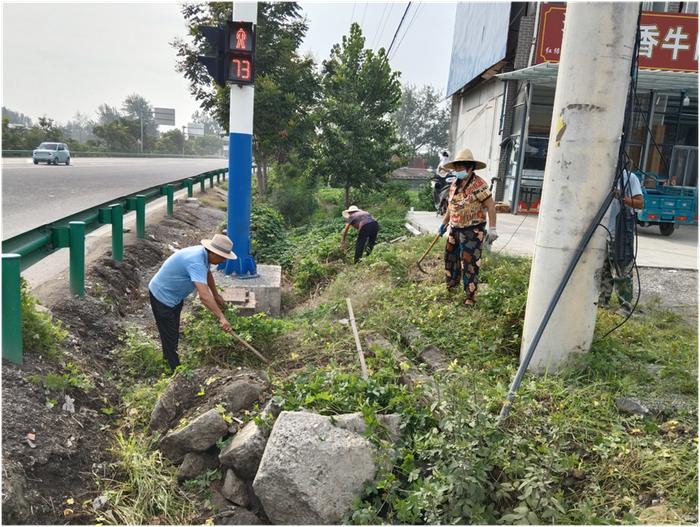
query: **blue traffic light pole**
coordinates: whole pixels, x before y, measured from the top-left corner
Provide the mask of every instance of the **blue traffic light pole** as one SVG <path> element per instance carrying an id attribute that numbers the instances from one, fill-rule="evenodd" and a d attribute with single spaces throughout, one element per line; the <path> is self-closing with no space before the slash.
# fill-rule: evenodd
<path id="1" fill-rule="evenodd" d="M 229 174 L 227 234 L 233 243 L 233 249 L 239 259 L 228 260 L 225 265 L 225 274 L 235 274 L 241 277 L 252 277 L 257 275 L 255 259 L 250 255 L 250 228 L 252 157 L 253 111 L 254 99 L 254 85 L 243 86 L 233 84 L 230 89 L 229 154 Z M 234 2 L 232 20 L 257 23 L 257 2 Z"/>

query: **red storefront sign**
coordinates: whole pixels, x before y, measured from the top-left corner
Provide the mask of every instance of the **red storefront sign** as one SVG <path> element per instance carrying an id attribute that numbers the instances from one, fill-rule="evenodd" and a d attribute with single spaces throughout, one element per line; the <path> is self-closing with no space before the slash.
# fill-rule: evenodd
<path id="1" fill-rule="evenodd" d="M 664 70 L 688 72 L 698 72 L 698 14 L 650 12 L 642 12 L 640 24 L 639 68 L 643 69 Z M 540 7 L 539 27 L 536 45 L 535 64 L 546 62 L 558 62 L 560 58 L 566 8 L 563 4 L 542 3 Z"/>

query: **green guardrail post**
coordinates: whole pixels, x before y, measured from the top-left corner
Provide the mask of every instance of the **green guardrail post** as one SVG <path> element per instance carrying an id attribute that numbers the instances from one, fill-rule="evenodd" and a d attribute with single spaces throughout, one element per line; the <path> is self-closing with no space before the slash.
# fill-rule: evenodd
<path id="1" fill-rule="evenodd" d="M 70 277 L 70 287 L 73 294 L 80 296 L 84 296 L 85 290 L 85 222 L 75 221 L 69 222 L 70 236 L 70 255 L 69 259 L 70 263 L 69 273 Z"/>
<path id="2" fill-rule="evenodd" d="M 117 261 L 122 261 L 123 259 L 124 246 L 123 237 L 123 206 L 119 203 L 110 205 L 111 213 L 112 235 L 112 258 Z"/>
<path id="3" fill-rule="evenodd" d="M 187 187 L 187 194 L 189 198 L 193 197 L 193 180 L 190 178 L 188 178 L 185 182 L 185 183 Z"/>
<path id="4" fill-rule="evenodd" d="M 2 357 L 17 364 L 21 364 L 23 359 L 22 322 L 20 269 L 21 256 L 14 253 L 2 254 Z"/>
<path id="5" fill-rule="evenodd" d="M 174 190 L 172 185 L 167 185 L 165 188 L 167 199 L 167 215 L 172 217 L 174 210 Z"/>
<path id="6" fill-rule="evenodd" d="M 199 178 L 200 188 L 200 192 L 205 192 L 205 180 L 204 176 L 200 175 Z"/>
<path id="7" fill-rule="evenodd" d="M 145 238 L 145 211 L 146 199 L 144 195 L 140 194 L 136 196 L 136 228 L 137 238 Z"/>
<path id="8" fill-rule="evenodd" d="M 213 174 L 211 174 L 208 176 L 209 180 L 209 187 L 212 188 L 214 187 L 214 179 Z"/>

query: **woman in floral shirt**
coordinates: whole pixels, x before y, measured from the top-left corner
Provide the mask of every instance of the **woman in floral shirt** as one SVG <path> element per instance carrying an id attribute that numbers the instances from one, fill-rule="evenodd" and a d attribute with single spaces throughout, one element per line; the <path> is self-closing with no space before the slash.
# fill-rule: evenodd
<path id="1" fill-rule="evenodd" d="M 448 199 L 448 209 L 440 229 L 440 235 L 445 234 L 449 225 L 449 231 L 445 251 L 445 273 L 448 290 L 456 287 L 461 277 L 466 296 L 464 306 L 474 306 L 478 284 L 478 275 L 481 262 L 481 251 L 484 240 L 488 243 L 495 241 L 498 236 L 496 232 L 496 215 L 495 204 L 486 182 L 473 171 L 485 168 L 485 163 L 474 160 L 471 150 L 465 149 L 458 153 L 454 160 L 444 165 L 445 169 L 455 171 L 456 180 L 451 186 Z M 486 210 L 488 214 L 488 234 L 486 230 Z"/>

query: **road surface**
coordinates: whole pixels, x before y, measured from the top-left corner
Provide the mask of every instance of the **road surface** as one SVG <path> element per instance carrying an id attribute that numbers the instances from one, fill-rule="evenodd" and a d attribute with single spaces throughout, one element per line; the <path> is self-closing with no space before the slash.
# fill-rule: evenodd
<path id="1" fill-rule="evenodd" d="M 2 160 L 2 240 L 31 229 L 106 202 L 113 198 L 137 192 L 143 189 L 227 166 L 227 159 L 125 158 L 71 158 L 71 165 L 34 165 L 30 158 L 6 158 Z"/>
<path id="2" fill-rule="evenodd" d="M 639 266 L 698 270 L 697 250 L 698 246 L 698 226 L 680 226 L 670 237 L 661 236 L 658 227 L 638 227 L 639 243 L 637 262 Z M 534 251 L 538 215 L 516 215 L 500 213 L 497 218 L 497 228 L 499 237 L 493 245 L 494 252 L 501 252 L 531 257 Z M 434 212 L 412 211 L 408 213 L 407 221 L 423 233 L 436 234 L 441 220 Z"/>

